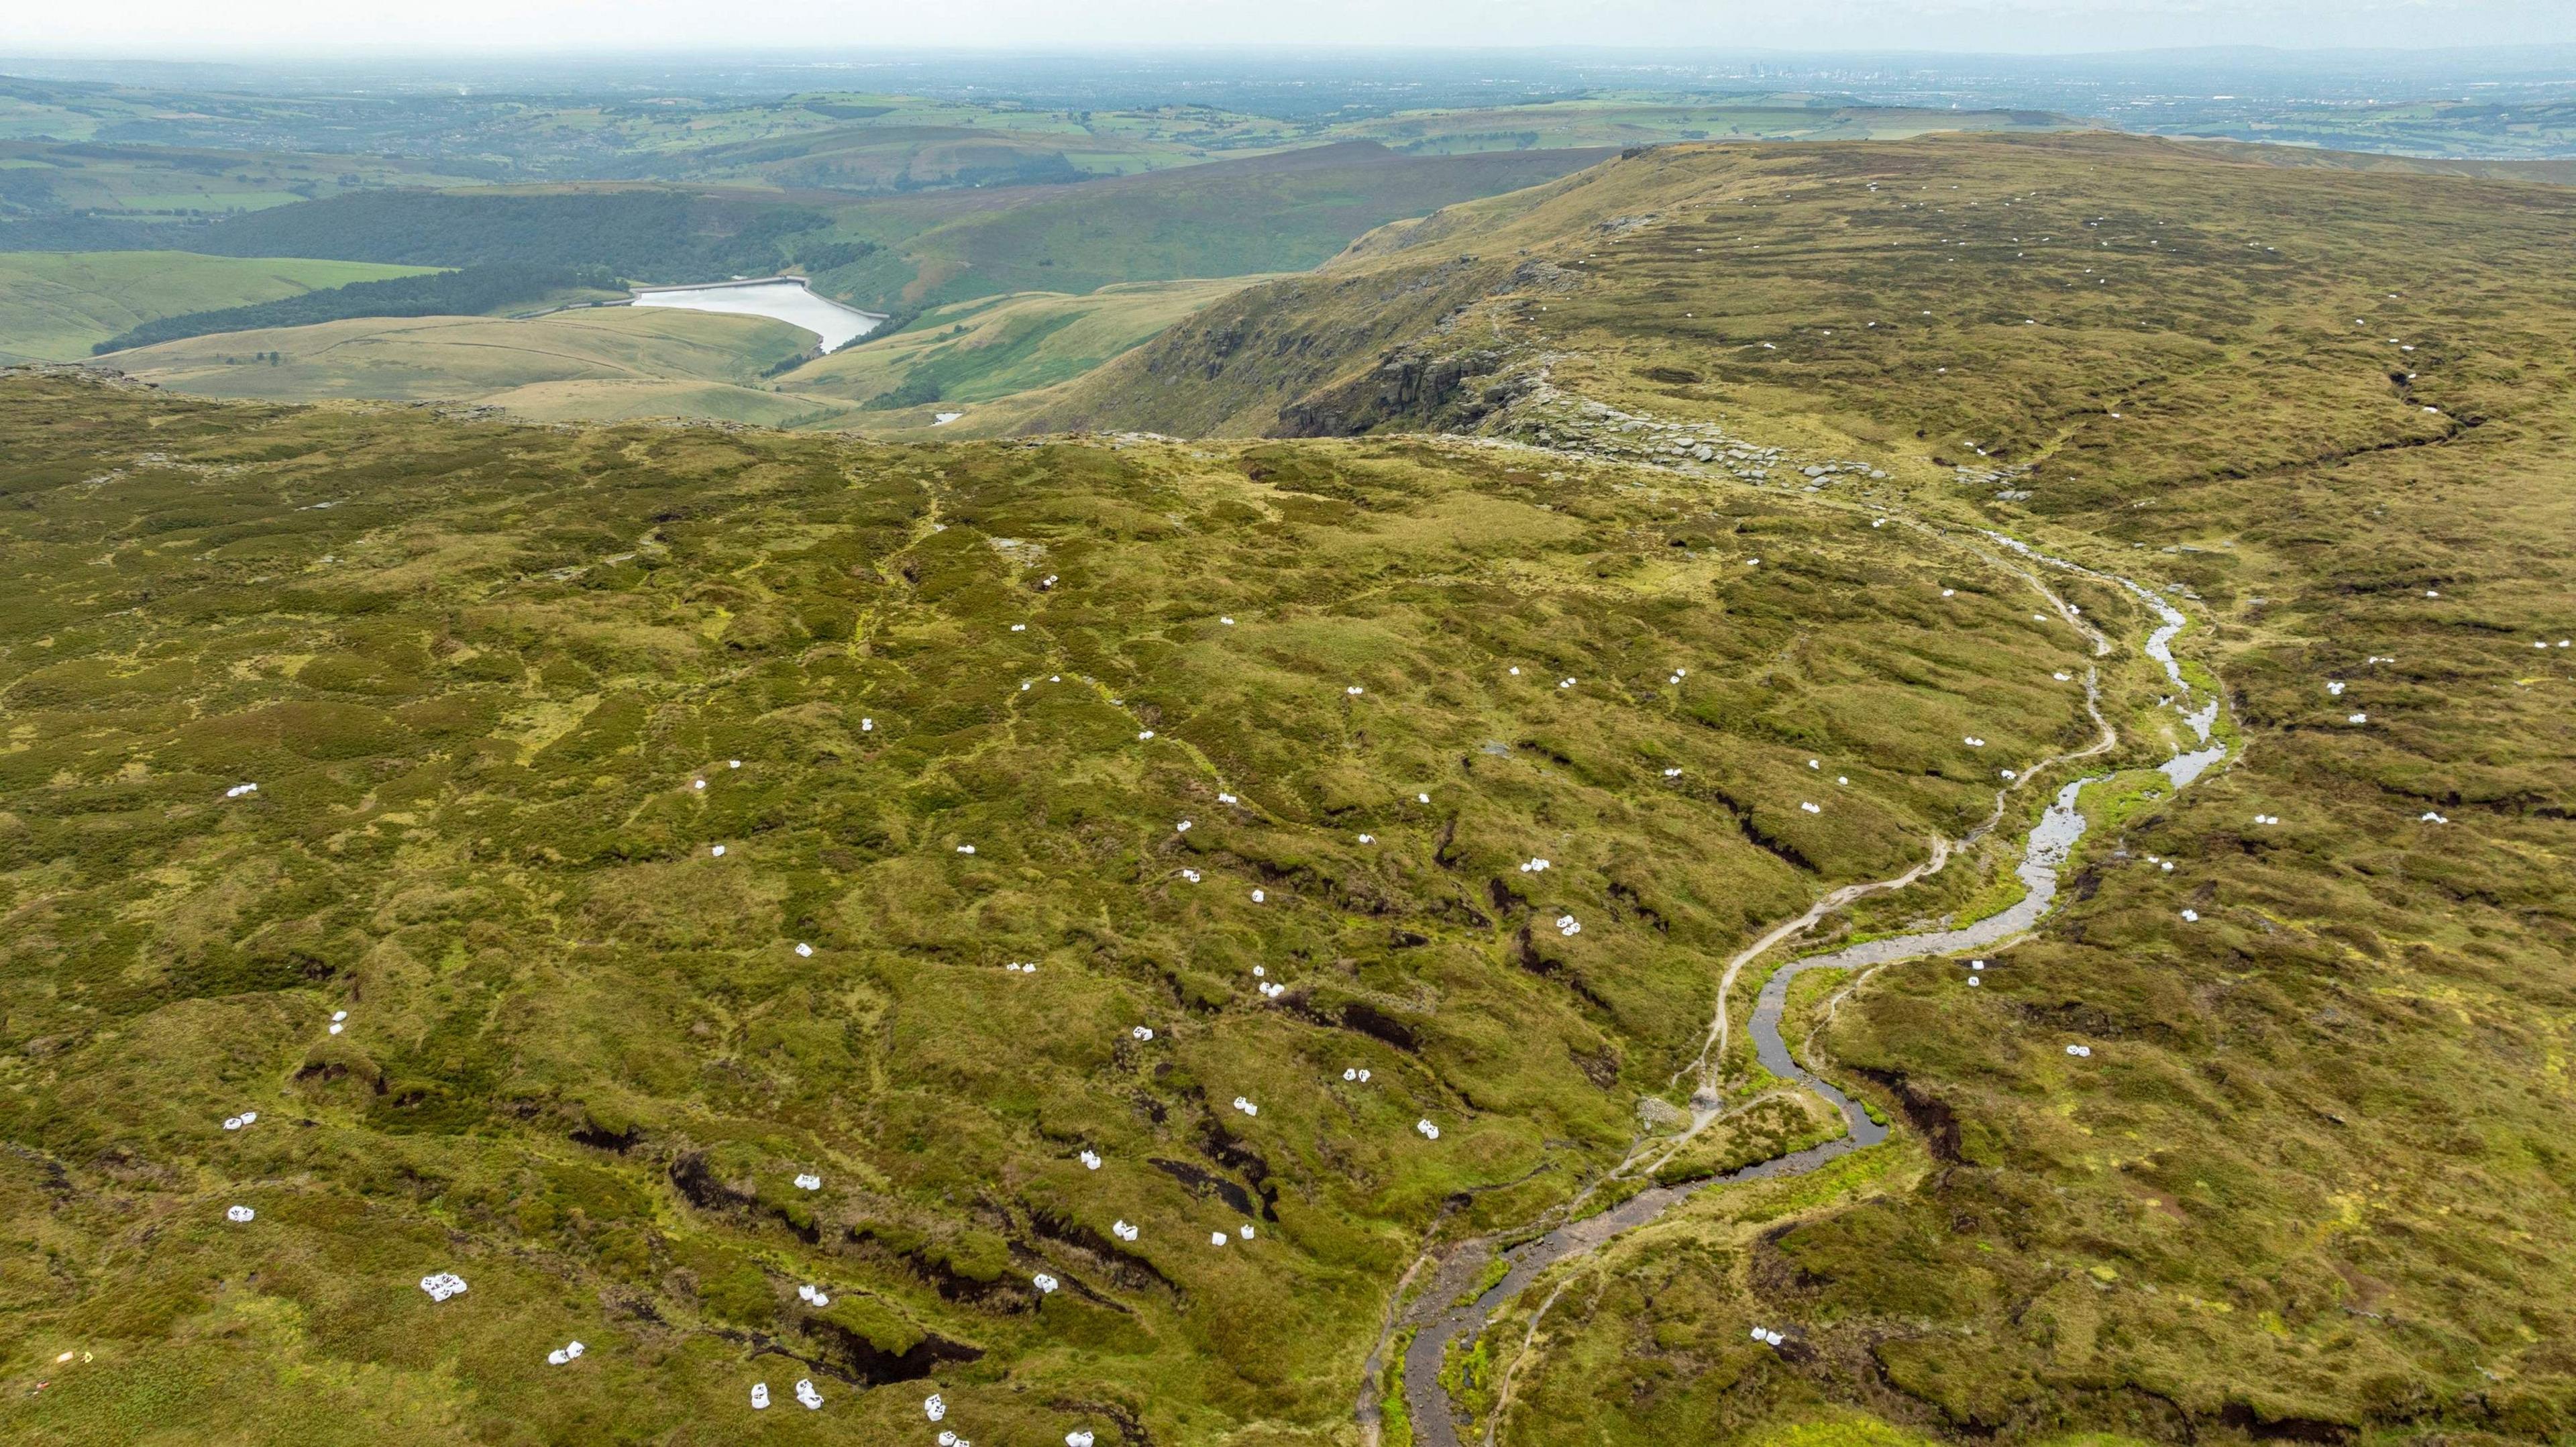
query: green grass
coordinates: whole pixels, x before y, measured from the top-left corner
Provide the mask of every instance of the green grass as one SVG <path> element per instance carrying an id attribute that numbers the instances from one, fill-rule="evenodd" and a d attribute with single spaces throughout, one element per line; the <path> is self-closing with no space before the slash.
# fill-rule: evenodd
<path id="1" fill-rule="evenodd" d="M 1319 274 L 1251 286 L 1069 384 L 1033 419 L 1199 436 L 889 444 L 709 427 L 515 428 L 394 408 L 233 406 L 20 376 L 0 412 L 1 907 L 0 1156 L 0 1369 L 25 1438 L 537 1440 L 740 1429 L 744 1388 L 830 1366 L 834 1410 L 757 1429 L 899 1441 L 935 1382 L 975 1441 L 1050 1441 L 1129 1411 L 1155 1441 L 1341 1441 L 1387 1293 L 1429 1234 L 1518 1228 L 1627 1151 L 1636 1110 L 1698 1052 L 1717 962 L 1831 886 L 1893 875 L 1986 816 L 1998 767 L 2090 739 L 2073 676 L 2096 662 L 2123 743 L 2056 912 L 1969 988 L 1939 961 L 1888 967 L 1845 1000 L 1810 1060 L 1900 1129 L 1812 1175 L 1713 1191 L 1546 1278 L 1490 1327 L 1499 1349 L 1561 1279 L 1498 1436 L 1503 1443 L 2557 1441 L 2576 1425 L 2569 983 L 2576 612 L 2576 285 L 2562 263 L 2571 193 L 2465 177 L 2235 163 L 2199 146 L 2080 136 L 1670 148 L 1377 232 Z M 2193 613 L 2186 673 L 2226 692 L 2232 763 L 2178 795 L 2128 786 L 2182 737 L 2162 673 L 2125 646 L 2102 660 L 1960 535 L 1986 526 L 2170 591 Z M 1876 932 L 1974 904 L 2002 862 L 1975 855 L 1828 928 Z M 1784 448 L 1770 476 L 1668 450 L 1642 416 Z M 2124 646 L 2149 624 L 2125 591 L 2063 575 L 2051 582 Z M 1751 1115 L 1685 1172 L 1798 1138 L 1796 1121 Z M 1277 1193 L 1256 1244 L 1197 1246 L 1241 1217 L 1224 1192 Z M 475 1290 L 435 1310 L 408 1283 L 446 1265 Z M 540 1364 L 569 1335 L 594 1344 L 587 1376 Z"/>
<path id="2" fill-rule="evenodd" d="M 885 248 L 876 257 L 817 275 L 818 287 L 869 309 L 906 311 L 1018 291 L 1090 292 L 1112 284 L 1302 270 L 1324 262 L 1370 228 L 1456 202 L 1514 190 L 1576 170 L 1598 158 L 1598 152 L 1562 149 L 1449 156 L 1400 154 L 1370 142 L 1356 141 L 1202 164 L 1088 183 L 855 200 L 837 209 L 837 235 L 878 242 Z"/>
<path id="3" fill-rule="evenodd" d="M 1844 1123 L 1816 1097 L 1800 1090 L 1755 1103 L 1709 1127 L 1667 1159 L 1653 1172 L 1656 1184 L 1669 1185 L 1714 1177 L 1844 1135 Z"/>
<path id="4" fill-rule="evenodd" d="M 263 209 L 354 190 L 393 185 L 430 186 L 463 184 L 484 173 L 470 163 L 449 167 L 400 156 L 152 145 L 57 144 L 47 139 L 9 139 L 26 121 L 7 92 L 12 83 L 0 81 L 0 220 L 73 212 L 112 218 L 166 221 Z M 80 122 L 59 114 L 52 135 L 70 137 Z"/>
<path id="5" fill-rule="evenodd" d="M 1711 1240 L 1705 1260 L 1674 1260 L 1662 1235 L 1607 1257 L 1608 1284 L 1558 1326 L 1507 1441 L 1712 1440 L 1777 1410 L 1857 1409 L 1959 1438 L 2101 1430 L 2161 1440 L 2247 1428 L 2367 1436 L 2450 1428 L 2543 1439 L 2576 1421 L 2576 1367 L 2556 1348 L 2576 1307 L 2576 1275 L 2546 1247 L 2569 1210 L 2566 959 L 2576 931 L 2563 884 L 2576 757 L 2567 741 L 2576 525 L 2568 457 L 2576 286 L 2556 259 L 2576 192 L 2450 176 L 2247 164 L 2195 147 L 2091 135 L 1777 148 L 1679 146 L 1379 234 L 1318 275 L 1250 288 L 1075 386 L 1049 420 L 1205 433 L 1454 426 L 1591 454 L 1644 457 L 1636 437 L 1577 399 L 1878 468 L 1885 478 L 1821 483 L 1821 497 L 2002 529 L 2189 599 L 2188 673 L 2226 688 L 2234 763 L 2183 793 L 2115 799 L 2072 867 L 2064 905 L 2029 942 L 1992 956 L 1979 991 L 1936 962 L 1886 969 L 1840 1008 L 1818 1064 L 1886 1105 L 1937 1166 L 1918 1183 L 1819 1210 L 1775 1238 Z M 2170 686 L 2126 654 L 2106 661 L 2128 746 L 2106 768 L 2157 762 L 2182 735 L 2172 711 L 2137 706 Z M 1957 865 L 1849 916 L 1866 933 L 1976 905 L 1996 870 Z M 1822 1353 L 1813 1364 L 1743 1354 L 1745 1322 L 1793 1323 Z M 2094 618 L 2131 608 L 2104 587 L 2059 579 Z"/>
<path id="6" fill-rule="evenodd" d="M 19 377 L 0 416 L 6 564 L 0 690 L 11 724 L 0 886 L 8 913 L 0 1214 L 16 1246 L 0 1350 L 21 1433 L 72 1441 L 168 1432 L 535 1441 L 742 1420 L 744 1390 L 817 1371 L 835 1410 L 763 1429 L 889 1437 L 936 1384 L 978 1440 L 1043 1440 L 1129 1412 L 1158 1440 L 1337 1440 L 1388 1288 L 1436 1220 L 1495 1226 L 1558 1198 L 1626 1146 L 1634 1101 L 1697 1048 L 1709 958 L 1830 884 L 1888 869 L 1918 832 L 1980 808 L 1972 782 L 1872 770 L 1830 820 L 1794 812 L 1800 751 L 1879 707 L 1959 707 L 2072 653 L 2073 641 L 1897 602 L 1965 556 L 1787 508 L 1728 517 L 1809 561 L 1757 574 L 1668 545 L 1675 513 L 1740 503 L 1431 444 L 886 446 L 715 428 L 523 429 L 400 408 L 293 410 Z M 1993 727 L 2054 735 L 2078 720 L 2036 693 Z M 1580 939 L 1520 944 L 1525 921 L 1561 909 L 1590 921 Z M 1223 1193 L 1251 1192 L 1261 1240 L 1205 1246 L 1244 1218 Z M 411 1283 L 446 1267 L 474 1289 L 436 1308 Z M 593 1347 L 580 1370 L 546 1368 L 543 1351 L 576 1335 Z M 1937 661 L 1948 682 L 1907 681 L 1893 657 Z M 818 1318 L 791 1291 L 816 1280 L 837 1298 Z M 1034 1270 L 1080 1285 L 1039 1300 Z"/>
<path id="7" fill-rule="evenodd" d="M 899 334 L 831 354 L 780 377 L 778 386 L 801 393 L 865 403 L 894 394 L 929 392 L 935 401 L 911 404 L 905 421 L 1037 391 L 1068 381 L 1140 344 L 1198 309 L 1246 284 L 1245 279 L 1225 279 L 1116 285 L 1080 297 L 1055 293 L 1018 294 L 933 309 Z M 966 426 L 982 421 L 971 412 Z"/>
<path id="8" fill-rule="evenodd" d="M 211 257 L 178 252 L 0 252 L 0 361 L 74 360 L 88 356 L 92 347 L 147 321 L 184 313 L 268 301 L 355 282 L 421 274 L 426 268 L 296 259 Z"/>
<path id="9" fill-rule="evenodd" d="M 1860 1414 L 1843 1412 L 1805 1421 L 1766 1424 L 1748 1431 L 1736 1440 L 1748 1447 L 1915 1447 L 1930 1440 L 1919 1434 L 1900 1430 Z"/>
<path id="10" fill-rule="evenodd" d="M 687 413 L 773 423 L 836 410 L 828 400 L 791 400 L 760 390 L 764 371 L 792 362 L 812 345 L 812 333 L 767 319 L 654 308 L 611 307 L 574 310 L 530 319 L 470 317 L 362 318 L 306 326 L 208 335 L 117 353 L 111 364 L 137 378 L 204 396 L 283 399 L 360 398 L 489 402 L 550 419 Z"/>

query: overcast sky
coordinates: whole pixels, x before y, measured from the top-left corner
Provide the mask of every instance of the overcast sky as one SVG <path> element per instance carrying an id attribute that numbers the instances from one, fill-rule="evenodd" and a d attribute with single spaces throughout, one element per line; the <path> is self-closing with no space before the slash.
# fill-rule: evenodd
<path id="1" fill-rule="evenodd" d="M 413 4 L 333 0 L 0 0 L 0 53 L 224 58 L 342 53 L 784 48 L 806 41 L 819 48 L 956 46 L 1017 49 L 1205 45 L 1591 46 L 2065 52 L 2205 45 L 2420 47 L 2576 42 L 2576 0 L 939 0 L 896 4 L 873 0 L 434 0 Z"/>

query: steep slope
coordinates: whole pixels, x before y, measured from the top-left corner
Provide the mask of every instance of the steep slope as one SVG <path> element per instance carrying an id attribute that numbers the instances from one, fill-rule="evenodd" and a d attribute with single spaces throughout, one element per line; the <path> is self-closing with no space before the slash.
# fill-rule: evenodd
<path id="1" fill-rule="evenodd" d="M 1023 396 L 1077 378 L 1249 282 L 1246 278 L 1113 285 L 1085 295 L 1026 293 L 959 303 L 927 312 L 903 332 L 863 347 L 845 348 L 780 376 L 778 386 L 804 393 L 907 410 L 918 420 L 968 404 L 1008 399 L 1014 408 L 1026 404 Z"/>
<path id="2" fill-rule="evenodd" d="M 818 275 L 818 284 L 866 308 L 909 310 L 1017 291 L 1085 292 L 1116 283 L 1302 270 L 1323 262 L 1375 227 L 1458 201 L 1511 192 L 1587 167 L 1610 153 L 1601 147 L 1442 155 L 1403 155 L 1374 142 L 1354 141 L 1069 185 L 1002 188 L 972 193 L 858 200 L 836 210 L 838 233 L 882 244 L 875 256 Z"/>
<path id="3" fill-rule="evenodd" d="M 1849 434 L 1914 432 L 1959 454 L 2026 460 L 2041 437 L 1985 436 L 1991 427 L 2104 412 L 2120 392 L 2162 384 L 2282 409 L 2287 439 L 2316 442 L 2300 417 L 2364 412 L 2403 435 L 2386 374 L 2407 358 L 2383 332 L 2436 321 L 2511 345 L 2511 319 L 2472 302 L 2473 292 L 2508 292 L 2555 308 L 2566 301 L 2547 258 L 2576 196 L 2554 187 L 2239 164 L 2183 144 L 2099 136 L 2030 138 L 1935 136 L 1900 144 L 1657 147 L 1533 190 L 1460 205 L 1365 238 L 1317 274 L 1246 292 L 1098 379 L 1058 421 L 1179 431 L 1330 432 L 1474 420 L 1516 364 L 1558 351 L 1587 396 L 1706 412 L 1729 403 L 1843 421 Z M 2178 445 L 2167 427 L 2148 434 L 2168 453 Z"/>
<path id="4" fill-rule="evenodd" d="M 2576 282 L 2561 262 L 2576 194 L 2547 186 L 2234 163 L 2195 148 L 2118 138 L 1934 138 L 1898 145 L 1668 148 L 1380 234 L 1316 276 L 1249 290 L 1086 381 L 1052 422 L 1255 433 L 1456 427 L 1778 491 L 1842 496 L 2012 533 L 2215 614 L 2212 665 L 2241 731 L 2230 768 L 2180 795 L 2157 779 L 2106 789 L 2095 810 L 2105 849 L 2031 941 L 1980 960 L 1893 966 L 1845 997 L 1814 977 L 1788 1003 L 1820 1066 L 1902 1115 L 1919 1173 L 1852 1196 L 1809 1183 L 1728 1189 L 1535 1282 L 1448 1371 L 1458 1405 L 1509 1443 L 1717 1440 L 1773 1419 L 1859 1412 L 1937 1436 L 2026 1438 L 2083 1426 L 2157 1439 L 2378 1437 L 2444 1429 L 2541 1438 L 2571 1423 L 2571 1266 L 2553 1243 L 2576 1200 L 2564 1139 L 2576 1117 L 2561 1065 L 2576 991 L 2571 901 L 2576 599 Z M 1828 922 L 1860 938 L 1990 909 L 1977 875 L 1951 873 Z M 1738 1033 L 1729 1078 L 1767 1080 Z M 1741 1022 L 1767 967 L 1745 973 L 1731 1005 Z"/>
<path id="5" fill-rule="evenodd" d="M 1631 1142 L 1637 1106 L 1697 1050 L 1716 957 L 1838 884 L 1887 875 L 1990 809 L 1997 768 L 2089 737 L 2086 640 L 1971 540 L 1876 527 L 1862 514 L 1476 444 L 884 446 L 731 428 L 519 428 L 412 409 L 222 404 L 26 373 L 0 380 L 0 708 L 6 708 L 0 1217 L 13 1243 L 0 1326 L 15 1431 L 54 1442 L 115 1440 L 140 1420 L 197 1440 L 926 1440 L 925 1397 L 974 1441 L 1342 1441 L 1386 1295 L 1434 1228 L 1510 1224 L 1570 1195 Z M 2151 666 L 2104 659 L 2107 708 L 2152 713 Z M 825 1410 L 751 1417 L 749 1386 L 819 1382 Z M 1780 1101 L 1746 1148 L 1837 1127 Z M 2100 589 L 2085 603 L 2124 632 L 2149 620 Z M 436 1302 L 415 1283 L 446 1270 L 471 1290 Z"/>

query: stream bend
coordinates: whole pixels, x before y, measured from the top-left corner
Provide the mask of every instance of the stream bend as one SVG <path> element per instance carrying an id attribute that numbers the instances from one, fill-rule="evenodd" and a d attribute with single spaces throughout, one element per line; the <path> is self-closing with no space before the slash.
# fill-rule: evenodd
<path id="1" fill-rule="evenodd" d="M 2063 785 L 2027 838 L 2017 871 L 2025 896 L 2010 908 L 1962 927 L 1876 939 L 1780 964 L 1766 979 L 1748 1023 L 1758 1061 L 1771 1074 L 1810 1090 L 1842 1114 L 1844 1136 L 1701 1181 L 1649 1188 L 1610 1209 L 1555 1229 L 1505 1251 L 1506 1275 L 1466 1303 L 1459 1300 L 1487 1268 L 1485 1252 L 1457 1249 L 1438 1265 L 1416 1308 L 1400 1318 L 1418 1328 L 1404 1353 L 1403 1393 L 1414 1440 L 1421 1447 L 1460 1447 L 1453 1409 L 1439 1375 L 1450 1341 L 1479 1334 L 1492 1315 L 1550 1267 L 1653 1220 L 1701 1191 L 1744 1182 L 1807 1174 L 1850 1152 L 1884 1143 L 1891 1131 L 1849 1096 L 1800 1065 L 1779 1032 L 1790 986 L 1809 971 L 1868 969 L 1908 960 L 1988 948 L 2026 933 L 2055 903 L 2058 870 L 2087 827 L 2075 804 L 2083 788 L 2107 775 L 2094 775 Z M 2163 767 L 2178 789 L 2225 756 L 2226 747 L 2209 742 L 2218 702 L 2191 709 L 2189 688 L 2168 647 L 2188 622 L 2179 610 L 2139 584 L 2043 554 L 2019 541 L 1989 532 L 1989 537 L 2027 559 L 2122 587 L 2146 602 L 2162 621 L 2145 646 L 2179 691 L 2171 702 L 2206 747 Z M 1936 840 L 1934 858 L 1893 880 L 1840 890 L 1799 918 L 1771 932 L 1729 964 L 1725 983 L 1745 964 L 1858 895 L 1910 883 L 1948 858 L 1948 840 Z M 2097 754 L 2115 746 L 2117 733 L 2095 706 L 2096 685 L 2088 678 L 2088 706 L 2104 734 L 2093 746 L 2046 761 L 2029 772 Z M 2027 578 L 2105 652 L 2109 643 L 2034 576 Z M 1372 1399 L 1380 1359 L 1373 1353 L 1368 1365 L 1362 1416 L 1369 1441 L 1376 1439 Z M 1713 1099 L 1695 1100 L 1693 1135 L 1719 1115 Z M 1727 1004 L 1722 984 L 1710 1042 L 1723 1048 Z M 2005 790 L 1987 827 L 2001 821 L 2011 790 Z M 1704 1050 L 1701 1068 L 1717 1066 Z"/>

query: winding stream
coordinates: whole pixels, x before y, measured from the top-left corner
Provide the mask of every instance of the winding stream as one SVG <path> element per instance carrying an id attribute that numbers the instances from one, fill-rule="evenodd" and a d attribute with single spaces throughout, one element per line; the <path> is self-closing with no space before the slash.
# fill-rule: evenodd
<path id="1" fill-rule="evenodd" d="M 1841 1137 L 1709 1179 L 1649 1188 L 1598 1214 L 1556 1228 L 1502 1252 L 1507 1274 L 1467 1303 L 1460 1300 L 1489 1267 L 1485 1241 L 1463 1242 L 1441 1261 L 1410 1312 L 1391 1316 L 1367 1365 L 1359 1416 L 1368 1442 L 1376 1441 L 1375 1386 L 1387 1340 L 1400 1324 L 1418 1327 L 1404 1354 L 1404 1399 L 1415 1442 L 1423 1447 L 1461 1447 L 1452 1407 L 1438 1374 L 1451 1341 L 1478 1335 L 1492 1316 L 1552 1265 L 1588 1253 L 1709 1188 L 1809 1173 L 1844 1155 L 1882 1143 L 1891 1132 L 1852 1099 L 1799 1064 L 1779 1031 L 1791 984 L 1809 971 L 1868 969 L 1912 959 L 1988 948 L 2026 933 L 2054 905 L 2060 868 L 2087 827 L 2076 800 L 2098 774 L 2064 784 L 2031 830 L 2016 870 L 2026 894 L 2009 909 L 1962 927 L 1876 939 L 1778 965 L 1763 984 L 1749 1022 L 1756 1057 L 1765 1071 L 1810 1090 L 1840 1113 L 1847 1129 Z M 1710 1078 L 1725 1055 L 1728 992 L 1740 968 L 1856 897 L 1906 885 L 1941 868 L 1955 848 L 1973 842 L 2002 821 L 2013 790 L 2000 790 L 1993 815 L 1959 842 L 1935 838 L 1930 858 L 1898 877 L 1835 891 L 1731 960 L 1723 975 L 1709 1041 L 1697 1064 L 1704 1076 L 1684 1143 L 1724 1114 Z M 2178 790 L 2226 755 L 2226 746 L 2210 741 L 2219 703 L 2213 698 L 2197 711 L 2169 643 L 2189 624 L 2184 614 L 2141 585 L 2039 553 L 2016 540 L 1988 532 L 1987 537 L 2029 559 L 2125 588 L 2154 610 L 2162 621 L 2143 646 L 2179 691 L 2171 702 L 2205 747 L 2159 766 Z M 2098 709 L 2098 678 L 2087 678 L 2087 708 L 2103 733 L 2091 746 L 2035 764 L 2025 775 L 2110 750 L 2118 734 Z M 2109 642 L 2034 576 L 2023 575 L 2104 653 Z M 1634 1152 L 1611 1179 L 1637 1163 Z"/>

